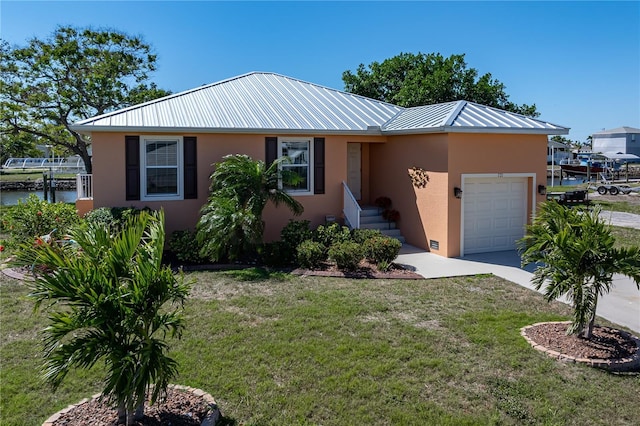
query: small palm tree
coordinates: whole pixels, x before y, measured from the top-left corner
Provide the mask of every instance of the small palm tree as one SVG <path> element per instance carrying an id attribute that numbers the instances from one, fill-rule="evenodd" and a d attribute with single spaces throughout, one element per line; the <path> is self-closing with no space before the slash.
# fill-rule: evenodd
<path id="1" fill-rule="evenodd" d="M 215 165 L 215 170 L 211 176 L 210 195 L 208 203 L 203 207 L 197 227 L 197 239 L 203 247 L 202 254 L 216 261 L 225 257 L 234 260 L 249 254 L 262 242 L 264 231 L 264 224 L 262 220 L 262 214 L 267 203 L 271 201 L 277 206 L 284 203 L 296 216 L 303 212 L 303 206 L 283 189 L 283 185 L 296 185 L 301 178 L 293 172 L 281 169 L 280 165 L 289 160 L 285 157 L 280 158 L 267 167 L 263 161 L 251 159 L 248 155 L 229 155 L 224 157 L 222 162 Z"/>
<path id="2" fill-rule="evenodd" d="M 536 290 L 543 288 L 545 297 L 549 302 L 565 294 L 570 301 L 574 310 L 573 321 L 566 332 L 587 339 L 591 339 L 596 313 L 596 309 L 599 297 L 609 292 L 612 286 L 613 275 L 618 273 L 632 278 L 640 290 L 640 248 L 636 247 L 614 248 L 615 240 L 608 227 L 599 217 L 599 207 L 592 210 L 565 207 L 553 201 L 540 204 L 539 213 L 528 228 L 527 235 L 519 241 L 523 265 L 538 264 L 533 280 Z"/>
<path id="3" fill-rule="evenodd" d="M 36 299 L 36 310 L 45 302 L 47 308 L 59 306 L 49 317 L 50 323 L 45 330 L 45 378 L 56 388 L 60 385 L 71 367 L 90 368 L 102 359 L 107 367 L 103 395 L 118 407 L 121 420 L 127 419 L 128 424 L 143 416 L 145 395 L 153 383 L 152 402 L 165 393 L 170 379 L 176 375 L 177 363 L 167 355 L 166 335 L 180 336 L 183 325 L 181 309 L 189 290 L 182 276 L 177 276 L 167 267 L 161 264 L 164 241 L 164 218 L 162 212 L 154 213 L 141 212 L 138 216 L 132 217 L 122 231 L 111 236 L 107 228 L 99 224 L 88 225 L 70 232 L 74 245 L 58 247 L 54 244 L 44 244 L 26 249 L 25 261 L 45 266 L 49 272 L 36 276 L 31 296 Z"/>

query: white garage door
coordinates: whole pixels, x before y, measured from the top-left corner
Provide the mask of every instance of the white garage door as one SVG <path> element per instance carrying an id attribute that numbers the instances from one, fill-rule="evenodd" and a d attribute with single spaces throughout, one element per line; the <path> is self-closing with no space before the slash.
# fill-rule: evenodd
<path id="1" fill-rule="evenodd" d="M 464 254 L 481 253 L 516 249 L 516 241 L 524 236 L 524 229 L 527 219 L 527 177 L 492 177 L 490 178 L 466 178 L 464 182 L 464 190 L 462 198 L 463 206 L 463 230 Z"/>

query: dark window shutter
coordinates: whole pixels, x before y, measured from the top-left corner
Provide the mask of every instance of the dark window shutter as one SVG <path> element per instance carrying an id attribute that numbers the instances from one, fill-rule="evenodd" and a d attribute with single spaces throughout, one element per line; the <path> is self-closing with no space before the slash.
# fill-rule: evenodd
<path id="1" fill-rule="evenodd" d="M 325 138 L 314 138 L 314 194 L 325 194 Z"/>
<path id="2" fill-rule="evenodd" d="M 140 200 L 140 172 L 141 174 L 140 165 L 140 136 L 125 136 L 125 160 L 126 168 L 125 172 L 126 180 L 126 200 Z"/>
<path id="3" fill-rule="evenodd" d="M 197 160 L 196 145 L 197 137 L 184 137 L 183 140 L 184 175 L 184 199 L 197 199 Z"/>
<path id="4" fill-rule="evenodd" d="M 265 137 L 265 163 L 267 168 L 276 160 L 278 155 L 277 144 L 277 137 Z"/>

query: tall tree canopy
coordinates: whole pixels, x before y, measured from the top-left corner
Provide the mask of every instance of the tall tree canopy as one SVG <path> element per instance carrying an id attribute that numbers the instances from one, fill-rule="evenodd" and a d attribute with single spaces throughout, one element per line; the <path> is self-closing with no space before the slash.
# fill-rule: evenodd
<path id="1" fill-rule="evenodd" d="M 374 61 L 366 68 L 364 64 L 360 64 L 355 74 L 348 70 L 344 72 L 342 78 L 347 92 L 353 93 L 405 107 L 411 107 L 460 100 L 466 100 L 533 117 L 539 116 L 535 105 L 516 105 L 508 100 L 504 84 L 493 78 L 490 73 L 480 76 L 475 68 L 468 68 L 463 54 L 451 56 L 447 58 L 438 53 L 422 54 L 401 53 L 380 63 Z"/>
<path id="2" fill-rule="evenodd" d="M 114 30 L 104 30 L 80 29 L 72 27 L 59 27 L 48 40 L 33 38 L 25 47 L 11 46 L 5 41 L 1 41 L 0 48 L 0 130 L 3 148 L 11 146 L 12 141 L 36 140 L 42 144 L 48 144 L 78 155 L 84 160 L 87 173 L 91 173 L 91 164 L 88 150 L 90 139 L 68 128 L 73 122 L 169 94 L 152 83 L 148 84 L 148 74 L 155 70 L 156 56 L 149 45 L 144 43 L 139 37 L 132 37 Z"/>

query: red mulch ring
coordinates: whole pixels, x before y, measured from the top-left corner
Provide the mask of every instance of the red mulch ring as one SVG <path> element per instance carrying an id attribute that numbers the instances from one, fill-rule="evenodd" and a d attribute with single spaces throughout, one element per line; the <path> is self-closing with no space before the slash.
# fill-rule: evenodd
<path id="1" fill-rule="evenodd" d="M 640 371 L 640 339 L 624 331 L 604 326 L 594 326 L 591 340 L 573 335 L 565 334 L 570 323 L 564 322 L 546 322 L 523 328 L 523 334 L 534 346 L 539 345 L 538 349 L 561 358 L 573 360 L 577 362 L 584 362 L 595 366 L 613 369 Z"/>
<path id="2" fill-rule="evenodd" d="M 211 418 L 211 408 L 203 396 L 199 396 L 191 392 L 169 388 L 165 400 L 152 405 L 146 404 L 143 419 L 134 422 L 134 426 L 158 426 L 162 425 L 181 426 L 200 426 L 207 418 Z M 97 398 L 75 406 L 52 422 L 52 426 L 115 426 L 119 425 L 117 410 Z"/>

